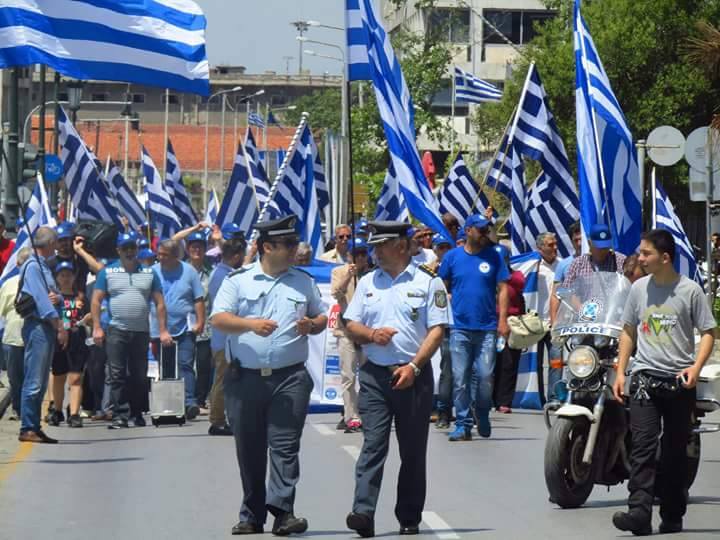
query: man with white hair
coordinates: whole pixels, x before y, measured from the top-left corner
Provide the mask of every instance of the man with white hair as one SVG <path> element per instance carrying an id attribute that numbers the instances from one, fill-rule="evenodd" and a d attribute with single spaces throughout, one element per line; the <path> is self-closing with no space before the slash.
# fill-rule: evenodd
<path id="1" fill-rule="evenodd" d="M 536 237 L 536 248 L 541 257 L 538 273 L 538 315 L 549 324 L 551 319 L 550 314 L 551 298 L 554 285 L 555 273 L 560 260 L 558 256 L 558 242 L 555 234 L 551 232 L 543 232 Z M 555 399 L 554 386 L 562 377 L 562 367 L 551 367 L 552 360 L 550 353 L 551 345 L 549 331 L 538 344 L 537 358 L 538 391 L 542 403 L 545 403 L 544 372 L 544 358 L 548 357 L 548 383 L 547 396 L 549 400 Z"/>
<path id="2" fill-rule="evenodd" d="M 335 248 L 328 251 L 319 257 L 321 260 L 341 264 L 348 263 L 349 242 L 352 236 L 352 230 L 347 224 L 340 224 L 335 227 Z"/>

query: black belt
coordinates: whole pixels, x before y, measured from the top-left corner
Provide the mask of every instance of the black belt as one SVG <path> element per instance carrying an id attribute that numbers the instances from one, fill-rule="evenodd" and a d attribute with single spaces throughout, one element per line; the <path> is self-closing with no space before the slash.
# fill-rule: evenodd
<path id="1" fill-rule="evenodd" d="M 280 368 L 250 368 L 244 367 L 235 360 L 233 362 L 239 371 L 262 377 L 269 377 L 275 375 L 280 375 L 289 373 L 304 368 L 304 362 L 297 363 L 292 365 Z"/>

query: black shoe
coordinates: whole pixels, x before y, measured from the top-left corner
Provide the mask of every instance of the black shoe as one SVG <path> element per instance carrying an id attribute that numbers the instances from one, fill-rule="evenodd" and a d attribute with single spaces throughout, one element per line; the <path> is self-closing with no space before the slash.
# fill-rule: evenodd
<path id="1" fill-rule="evenodd" d="M 349 529 L 356 531 L 358 535 L 365 538 L 372 537 L 375 535 L 373 519 L 369 516 L 361 513 L 352 512 L 347 515 L 346 524 Z"/>
<path id="2" fill-rule="evenodd" d="M 336 426 L 336 430 L 340 430 L 345 431 L 343 430 L 347 429 L 347 425 L 344 419 L 342 417 Z"/>
<path id="3" fill-rule="evenodd" d="M 46 423 L 50 423 L 52 418 L 55 411 L 54 402 L 50 400 L 48 407 L 47 413 L 45 417 L 44 416 L 44 420 Z"/>
<path id="4" fill-rule="evenodd" d="M 676 521 L 662 520 L 659 526 L 659 534 L 669 534 L 681 532 L 683 529 L 683 522 L 681 518 L 680 520 Z"/>
<path id="5" fill-rule="evenodd" d="M 191 405 L 186 408 L 185 415 L 187 420 L 190 421 L 194 420 L 199 414 L 200 410 L 198 406 L 196 405 Z"/>
<path id="6" fill-rule="evenodd" d="M 294 533 L 299 534 L 304 533 L 308 527 L 307 519 L 295 517 L 291 512 L 285 512 L 278 515 L 275 519 L 272 530 L 272 534 L 279 536 L 287 536 Z"/>
<path id="7" fill-rule="evenodd" d="M 399 535 L 418 535 L 419 533 L 419 526 L 417 525 L 402 525 L 399 531 Z"/>
<path id="8" fill-rule="evenodd" d="M 445 429 L 449 428 L 450 425 L 449 420 L 449 416 L 447 413 L 441 412 L 439 415 L 437 420 L 435 424 L 435 428 L 438 429 Z"/>
<path id="9" fill-rule="evenodd" d="M 55 410 L 50 417 L 48 423 L 56 427 L 60 425 L 61 423 L 65 421 L 65 415 L 60 411 Z"/>
<path id="10" fill-rule="evenodd" d="M 258 525 L 254 523 L 241 521 L 232 527 L 232 530 L 231 534 L 234 535 L 257 534 L 264 533 L 263 525 Z"/>
<path id="11" fill-rule="evenodd" d="M 144 427 L 147 425 L 145 420 L 142 414 L 139 414 L 141 415 L 137 415 L 133 420 L 133 423 L 135 427 Z"/>
<path id="12" fill-rule="evenodd" d="M 232 436 L 233 434 L 231 429 L 229 425 L 225 424 L 226 425 L 219 426 L 211 425 L 208 431 L 208 435 L 219 436 Z"/>
<path id="13" fill-rule="evenodd" d="M 614 514 L 612 518 L 613 523 L 616 528 L 623 531 L 630 531 L 633 535 L 640 536 L 644 536 L 652 534 L 652 527 L 650 519 L 641 517 L 638 515 L 631 512 L 623 512 L 619 511 Z"/>
<path id="14" fill-rule="evenodd" d="M 127 428 L 129 427 L 128 422 L 126 419 L 120 418 L 115 418 L 109 426 L 108 424 L 108 429 L 118 430 L 119 429 Z"/>
<path id="15" fill-rule="evenodd" d="M 72 428 L 82 428 L 83 426 L 83 422 L 82 418 L 78 415 L 71 415 L 68 420 L 68 426 Z"/>
<path id="16" fill-rule="evenodd" d="M 41 438 L 44 443 L 49 444 L 57 444 L 58 440 L 48 436 L 44 431 L 40 430 L 36 434 Z"/>

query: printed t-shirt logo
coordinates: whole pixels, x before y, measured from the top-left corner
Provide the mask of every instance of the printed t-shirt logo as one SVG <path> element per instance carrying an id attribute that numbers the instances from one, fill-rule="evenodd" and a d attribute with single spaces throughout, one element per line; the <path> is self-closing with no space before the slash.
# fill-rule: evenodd
<path id="1" fill-rule="evenodd" d="M 491 267 L 489 263 L 485 262 L 481 262 L 483 263 L 480 263 L 479 268 L 480 272 L 486 274 L 490 271 Z"/>

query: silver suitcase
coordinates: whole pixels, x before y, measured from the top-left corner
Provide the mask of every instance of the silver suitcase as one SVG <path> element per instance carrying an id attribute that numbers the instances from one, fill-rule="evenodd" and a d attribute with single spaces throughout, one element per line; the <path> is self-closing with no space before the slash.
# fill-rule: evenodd
<path id="1" fill-rule="evenodd" d="M 186 423 L 184 402 L 185 400 L 185 391 L 184 380 L 179 376 L 178 353 L 178 347 L 175 343 L 175 378 L 172 379 L 164 377 L 163 368 L 163 352 L 165 348 L 161 344 L 159 347 L 160 351 L 159 368 L 159 379 L 151 381 L 150 411 L 151 419 L 154 426 L 157 427 L 161 424 L 173 424 L 182 425 Z"/>

